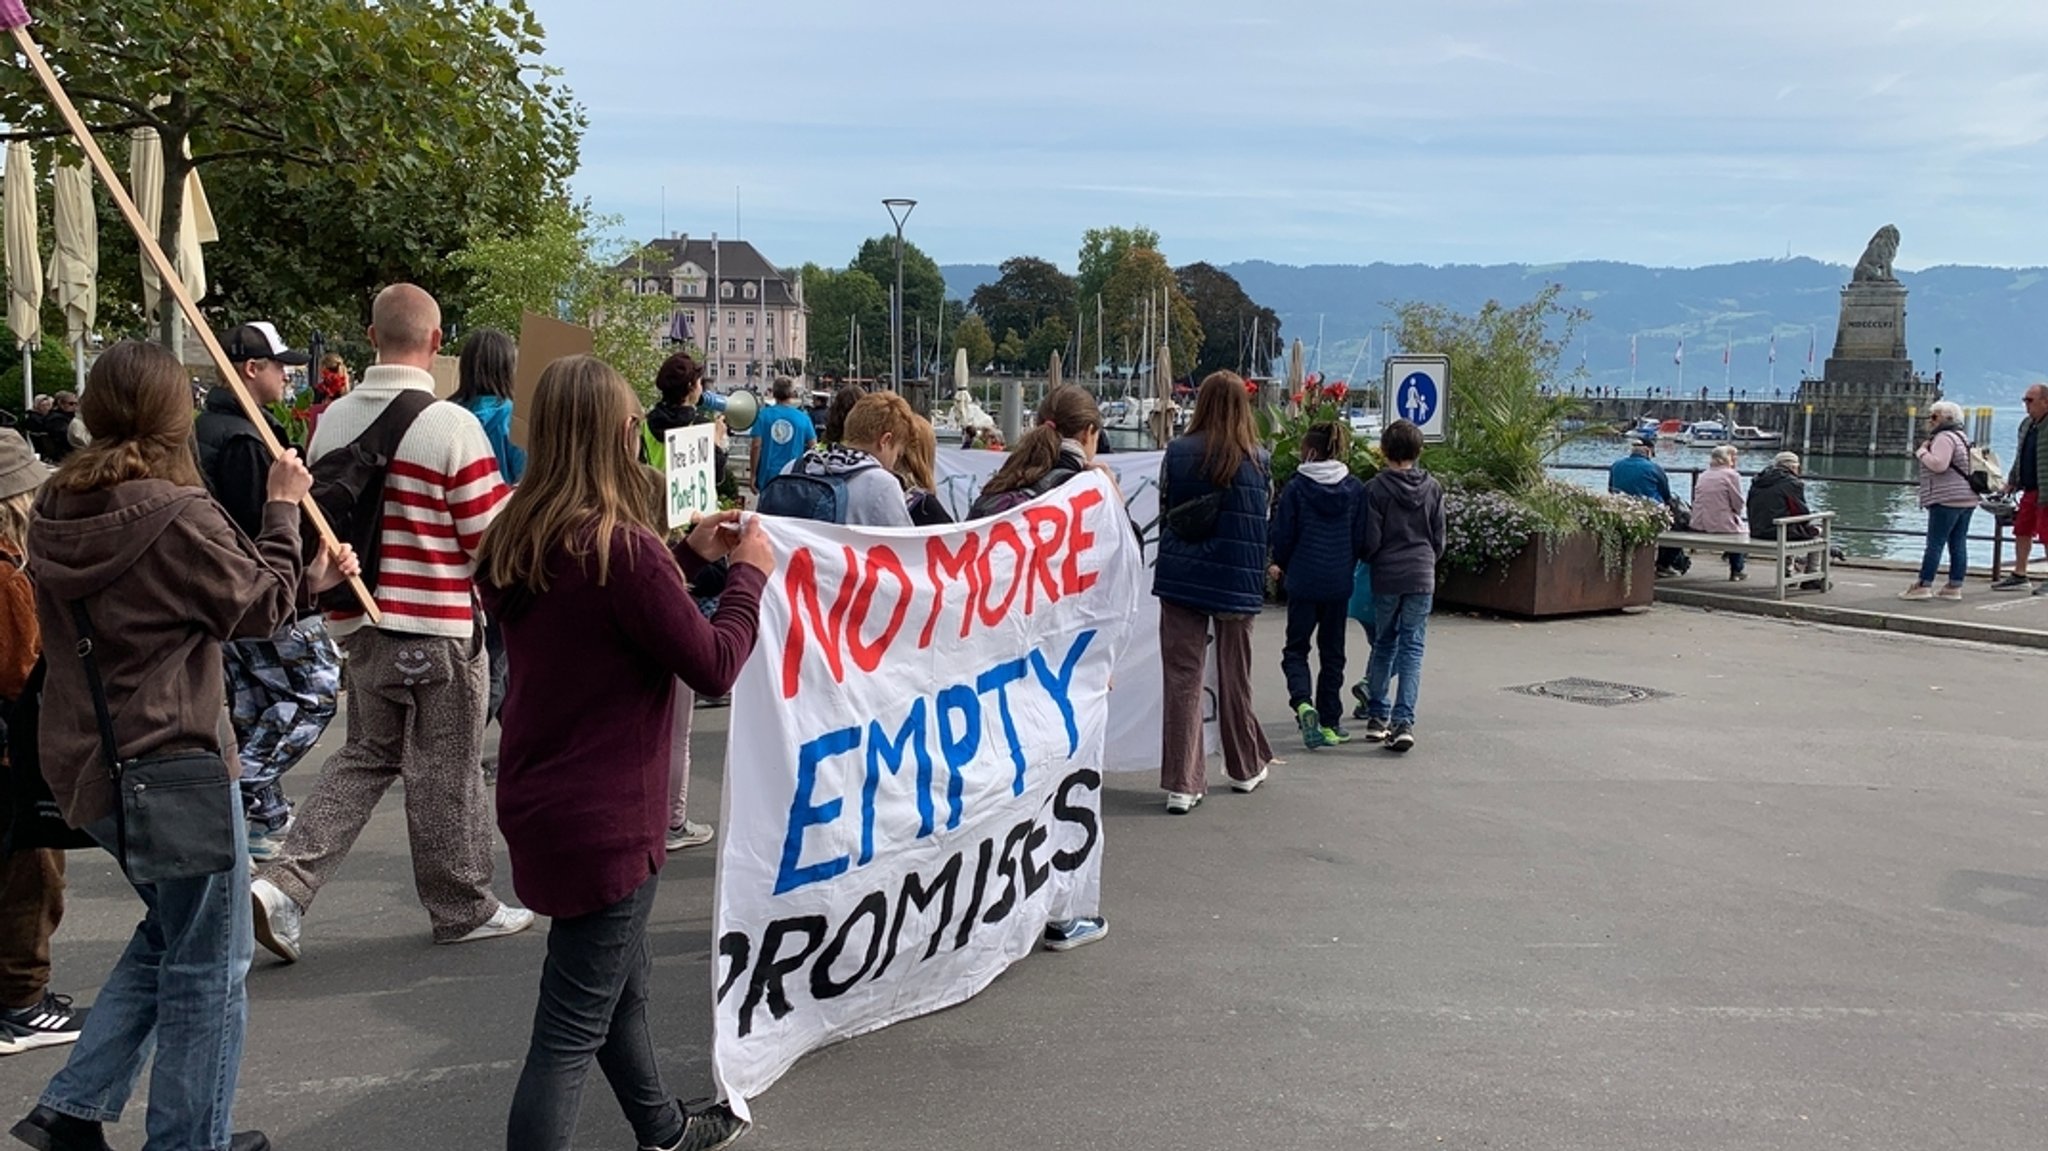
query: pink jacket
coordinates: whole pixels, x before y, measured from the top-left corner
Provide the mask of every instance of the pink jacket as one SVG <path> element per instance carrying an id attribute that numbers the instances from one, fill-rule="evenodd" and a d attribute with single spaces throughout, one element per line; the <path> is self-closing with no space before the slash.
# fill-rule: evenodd
<path id="1" fill-rule="evenodd" d="M 1734 467 L 1711 467 L 1699 476 L 1694 487 L 1691 514 L 1691 531 L 1721 534 L 1739 534 L 1744 531 L 1743 520 L 1745 504 L 1740 475 Z"/>

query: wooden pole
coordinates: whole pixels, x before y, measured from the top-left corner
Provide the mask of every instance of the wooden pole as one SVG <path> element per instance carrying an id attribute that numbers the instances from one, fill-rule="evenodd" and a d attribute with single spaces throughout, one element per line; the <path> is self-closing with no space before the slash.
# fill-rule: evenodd
<path id="1" fill-rule="evenodd" d="M 272 432 L 265 412 L 248 392 L 184 285 L 183 281 L 146 224 L 130 196 L 27 29 L 27 15 L 18 2 L 0 3 L 0 24 L 9 25 L 19 47 L 136 236 L 144 257 L 149 260 L 195 333 L 199 336 L 217 369 L 273 458 L 281 458 L 285 449 Z M 318 505 L 308 495 L 300 504 L 328 552 L 338 551 L 341 545 Z M 381 623 L 381 615 L 367 586 L 357 576 L 347 579 L 372 624 Z"/>

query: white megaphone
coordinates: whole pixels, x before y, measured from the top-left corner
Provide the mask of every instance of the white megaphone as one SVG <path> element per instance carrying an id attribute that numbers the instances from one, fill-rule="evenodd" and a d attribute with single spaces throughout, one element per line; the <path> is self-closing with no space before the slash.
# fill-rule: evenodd
<path id="1" fill-rule="evenodd" d="M 738 432 L 747 432 L 758 417 L 758 401 L 753 393 L 745 390 L 726 395 L 705 391 L 700 403 L 708 409 L 722 413 L 730 430 Z"/>

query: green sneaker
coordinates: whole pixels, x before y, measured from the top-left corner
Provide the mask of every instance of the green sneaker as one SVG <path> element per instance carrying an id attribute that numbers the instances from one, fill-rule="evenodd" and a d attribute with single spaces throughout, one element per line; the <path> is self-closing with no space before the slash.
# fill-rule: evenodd
<path id="1" fill-rule="evenodd" d="M 1352 738 L 1348 731 L 1341 728 L 1323 727 L 1320 734 L 1325 744 L 1332 746 L 1348 743 Z"/>
<path id="2" fill-rule="evenodd" d="M 1332 741 L 1328 738 L 1326 730 L 1322 726 L 1316 709 L 1310 703 L 1302 703 L 1296 709 L 1297 722 L 1302 734 L 1305 747 L 1310 750 L 1329 745 Z"/>

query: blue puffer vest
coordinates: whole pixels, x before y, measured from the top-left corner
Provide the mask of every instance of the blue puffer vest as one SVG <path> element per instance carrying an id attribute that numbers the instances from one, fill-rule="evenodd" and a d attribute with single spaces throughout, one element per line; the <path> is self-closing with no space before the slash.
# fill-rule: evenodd
<path id="1" fill-rule="evenodd" d="M 1255 614 L 1263 610 L 1271 478 L 1264 453 L 1241 464 L 1224 497 L 1213 536 L 1203 541 L 1186 541 L 1162 529 L 1152 594 L 1165 601 L 1205 614 Z M 1204 439 L 1185 435 L 1167 445 L 1161 467 L 1161 510 L 1216 490 L 1203 468 Z"/>

